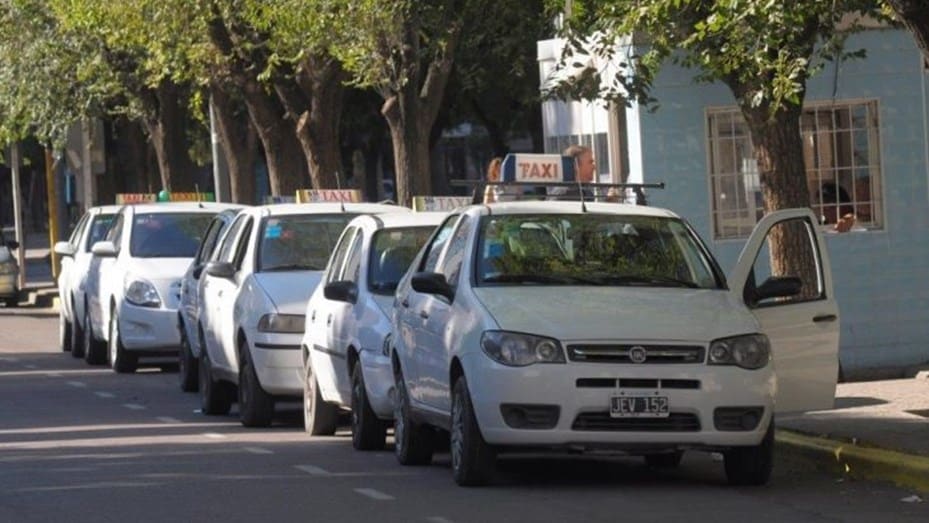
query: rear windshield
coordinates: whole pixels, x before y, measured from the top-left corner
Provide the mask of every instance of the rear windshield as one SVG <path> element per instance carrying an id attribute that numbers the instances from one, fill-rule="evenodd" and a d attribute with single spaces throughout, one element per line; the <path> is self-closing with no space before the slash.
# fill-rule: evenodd
<path id="1" fill-rule="evenodd" d="M 357 214 L 340 213 L 331 215 L 317 214 L 276 216 L 265 218 L 262 225 L 257 262 L 258 272 L 306 270 L 324 270 L 330 255 L 343 229 Z"/>
<path id="2" fill-rule="evenodd" d="M 133 257 L 146 258 L 191 258 L 195 256 L 202 236 L 213 217 L 211 213 L 150 213 L 146 214 L 136 214 L 134 218 L 130 244 L 130 253 Z"/>
<path id="3" fill-rule="evenodd" d="M 116 215 L 114 214 L 97 214 L 94 218 L 90 226 L 90 230 L 87 237 L 87 241 L 84 247 L 85 252 L 89 252 L 94 243 L 104 240 L 110 227 L 113 222 Z"/>
<path id="4" fill-rule="evenodd" d="M 374 293 L 388 295 L 392 294 L 416 255 L 435 229 L 435 226 L 416 226 L 401 228 L 383 229 L 376 232 L 372 238 L 369 263 L 368 280 L 369 290 Z"/>

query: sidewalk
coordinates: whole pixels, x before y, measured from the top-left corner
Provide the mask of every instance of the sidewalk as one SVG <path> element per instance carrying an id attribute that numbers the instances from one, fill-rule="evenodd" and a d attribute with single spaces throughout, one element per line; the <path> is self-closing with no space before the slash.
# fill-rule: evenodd
<path id="1" fill-rule="evenodd" d="M 785 451 L 799 453 L 815 461 L 824 468 L 855 478 L 881 480 L 895 483 L 901 486 L 929 493 L 929 373 L 921 372 L 917 378 L 840 384 L 836 387 L 836 409 L 778 418 L 777 444 Z"/>
<path id="2" fill-rule="evenodd" d="M 25 266 L 26 284 L 21 291 L 19 307 L 13 308 L 4 307 L 0 309 L 0 315 L 57 316 L 57 294 L 56 283 L 52 276 L 48 235 L 46 232 L 26 233 L 25 242 Z"/>

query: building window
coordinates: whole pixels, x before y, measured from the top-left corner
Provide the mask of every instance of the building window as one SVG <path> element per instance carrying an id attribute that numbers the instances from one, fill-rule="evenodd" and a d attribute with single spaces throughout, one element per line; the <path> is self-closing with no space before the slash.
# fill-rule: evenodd
<path id="1" fill-rule="evenodd" d="M 842 215 L 855 214 L 856 225 L 868 229 L 882 228 L 881 187 L 878 106 L 876 101 L 807 106 L 801 118 L 801 132 L 807 184 L 811 200 L 810 205 L 823 224 L 834 224 Z M 751 136 L 738 108 L 713 109 L 708 112 L 709 175 L 715 238 L 719 239 L 740 238 L 748 235 L 764 213 L 759 175 L 753 152 Z"/>

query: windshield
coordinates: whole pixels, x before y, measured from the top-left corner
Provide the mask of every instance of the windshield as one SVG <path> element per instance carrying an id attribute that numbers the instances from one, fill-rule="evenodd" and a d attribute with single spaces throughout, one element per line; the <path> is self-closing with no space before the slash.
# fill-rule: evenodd
<path id="1" fill-rule="evenodd" d="M 130 256 L 141 258 L 191 258 L 195 256 L 202 235 L 214 215 L 207 213 L 147 213 L 134 215 L 130 246 Z"/>
<path id="2" fill-rule="evenodd" d="M 603 214 L 569 214 L 565 215 L 521 215 L 489 216 L 482 218 L 477 260 L 477 285 L 593 285 L 719 288 L 712 261 L 701 247 L 699 241 L 682 221 L 668 218 Z"/>
<path id="3" fill-rule="evenodd" d="M 390 295 L 396 290 L 398 284 L 416 255 L 435 229 L 434 225 L 401 228 L 383 229 L 376 232 L 372 238 L 369 261 L 368 286 L 370 291 L 377 294 Z"/>
<path id="4" fill-rule="evenodd" d="M 90 229 L 84 249 L 85 252 L 89 252 L 94 243 L 104 240 L 111 224 L 112 224 L 116 214 L 97 214 L 90 225 Z"/>
<path id="5" fill-rule="evenodd" d="M 333 215 L 317 214 L 276 216 L 267 218 L 263 222 L 258 253 L 258 272 L 309 270 L 324 270 L 330 255 L 342 231 L 355 214 L 342 213 Z"/>

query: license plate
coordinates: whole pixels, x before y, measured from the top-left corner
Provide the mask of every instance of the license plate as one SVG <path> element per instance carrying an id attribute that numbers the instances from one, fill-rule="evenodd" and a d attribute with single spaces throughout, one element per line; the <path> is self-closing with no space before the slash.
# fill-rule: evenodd
<path id="1" fill-rule="evenodd" d="M 654 394 L 622 394 L 612 396 L 610 402 L 610 413 L 611 417 L 641 417 L 645 418 L 668 417 L 670 412 L 668 398 L 665 396 L 658 396 Z"/>

